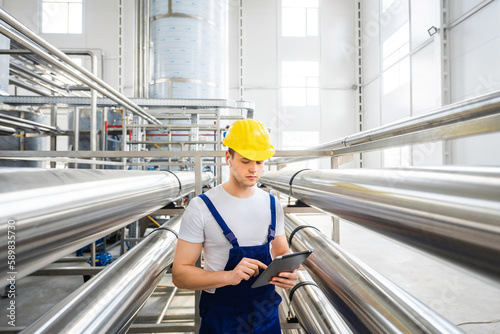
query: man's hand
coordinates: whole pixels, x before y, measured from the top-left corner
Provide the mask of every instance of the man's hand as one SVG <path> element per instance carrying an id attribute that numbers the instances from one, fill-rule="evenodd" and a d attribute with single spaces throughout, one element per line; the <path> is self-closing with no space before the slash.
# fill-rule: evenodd
<path id="1" fill-rule="evenodd" d="M 293 271 L 295 272 L 281 272 L 278 277 L 273 277 L 269 284 L 271 284 L 275 285 L 284 289 L 288 289 L 294 286 L 298 278 L 297 270 Z"/>
<path id="2" fill-rule="evenodd" d="M 225 278 L 227 285 L 235 285 L 239 284 L 243 280 L 247 280 L 254 276 L 258 276 L 260 268 L 265 269 L 268 267 L 265 264 L 257 260 L 248 258 L 243 258 L 236 267 L 232 270 L 226 272 Z"/>

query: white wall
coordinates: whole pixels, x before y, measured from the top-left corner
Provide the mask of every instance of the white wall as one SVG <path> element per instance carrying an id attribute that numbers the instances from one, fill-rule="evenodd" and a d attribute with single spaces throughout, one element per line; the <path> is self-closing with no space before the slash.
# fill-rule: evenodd
<path id="1" fill-rule="evenodd" d="M 364 130 L 370 129 L 409 117 L 429 112 L 449 103 L 456 102 L 500 89 L 500 5 L 499 1 L 494 1 L 478 11 L 476 7 L 482 1 L 449 1 L 449 36 L 450 88 L 446 88 L 447 83 L 441 79 L 443 53 L 440 43 L 442 29 L 433 38 L 428 35 L 427 31 L 432 25 L 441 29 L 440 0 L 395 0 L 386 11 L 382 11 L 383 0 L 378 1 L 362 1 L 363 57 L 363 86 Z M 498 165 L 500 161 L 500 151 L 494 147 L 500 139 L 500 134 L 491 134 L 453 140 L 449 146 L 450 151 L 445 152 L 443 142 L 438 142 L 397 149 L 367 153 L 364 157 L 365 167 L 375 167 L 401 165 L 439 165 L 447 163 L 463 165 Z M 384 43 L 407 23 L 409 28 L 405 35 L 409 38 L 409 48 L 408 55 L 389 67 L 383 67 Z M 399 85 L 393 81 L 399 77 L 394 76 L 395 70 L 399 70 L 399 74 L 409 78 Z M 390 91 L 386 91 L 387 84 L 398 87 Z M 444 157 L 445 153 L 451 157 L 448 162 Z M 448 94 L 441 93 L 446 89 Z"/>
<path id="2" fill-rule="evenodd" d="M 286 146 L 281 135 L 283 131 L 304 131 L 319 132 L 318 144 L 339 138 L 355 132 L 355 95 L 351 87 L 354 83 L 354 58 L 343 50 L 343 46 L 352 44 L 354 36 L 354 4 L 349 1 L 336 0 L 332 1 L 319 1 L 320 11 L 320 35 L 315 37 L 281 37 L 281 17 L 282 9 L 280 0 L 243 0 L 243 82 L 244 90 L 243 99 L 255 102 L 256 108 L 254 116 L 270 127 L 275 147 L 279 149 Z M 318 106 L 283 106 L 281 92 L 281 61 L 319 61 L 319 71 L 320 101 Z M 230 27 L 229 31 L 230 51 L 230 99 L 239 99 L 238 82 L 238 62 L 234 60 L 238 55 L 238 20 L 233 17 L 238 14 L 238 4 L 230 0 Z M 325 161 L 322 166 L 329 168 L 329 162 Z"/>

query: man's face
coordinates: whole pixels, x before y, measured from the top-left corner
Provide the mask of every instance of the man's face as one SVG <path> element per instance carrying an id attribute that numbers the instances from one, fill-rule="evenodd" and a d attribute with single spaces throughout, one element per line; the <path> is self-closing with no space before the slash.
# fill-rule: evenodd
<path id="1" fill-rule="evenodd" d="M 250 160 L 246 158 L 235 152 L 233 157 L 226 151 L 226 161 L 228 162 L 230 170 L 230 177 L 234 178 L 238 182 L 240 186 L 245 187 L 251 187 L 255 185 L 259 179 L 262 173 L 264 165 L 264 161 L 256 161 Z"/>

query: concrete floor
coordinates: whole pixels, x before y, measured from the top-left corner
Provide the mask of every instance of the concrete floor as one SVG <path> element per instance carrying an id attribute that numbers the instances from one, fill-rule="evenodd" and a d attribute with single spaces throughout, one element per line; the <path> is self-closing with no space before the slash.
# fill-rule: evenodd
<path id="1" fill-rule="evenodd" d="M 460 269 L 415 251 L 349 223 L 341 222 L 340 229 L 340 243 L 343 248 L 394 282 L 468 333 L 487 334 L 500 333 L 500 284 L 486 282 Z M 17 291 L 16 303 L 17 307 L 17 326 L 27 326 L 72 292 L 84 282 L 81 276 L 53 276 L 51 277 L 28 277 L 18 280 L 16 287 Z M 180 314 L 194 313 L 194 298 L 184 292 L 172 300 L 171 306 L 167 312 L 167 317 L 175 318 Z M 137 319 L 150 321 L 158 315 L 165 302 L 165 295 L 156 292 L 140 313 Z M 331 235 L 331 217 L 323 215 L 303 215 L 300 217 L 310 224 L 319 226 L 326 234 Z M 0 301 L 0 308 L 5 312 L 9 299 L 3 297 Z M 168 277 L 161 283 L 164 289 L 173 289 Z M 7 318 L 3 315 L 0 319 L 0 327 L 7 327 Z"/>

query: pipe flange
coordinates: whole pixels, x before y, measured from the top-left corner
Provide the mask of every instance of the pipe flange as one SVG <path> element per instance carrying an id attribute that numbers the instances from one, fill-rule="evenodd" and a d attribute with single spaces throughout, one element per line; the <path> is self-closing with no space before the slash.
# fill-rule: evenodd
<path id="1" fill-rule="evenodd" d="M 293 237 L 295 234 L 296 233 L 302 229 L 310 227 L 311 228 L 313 228 L 320 232 L 320 231 L 317 227 L 310 225 L 300 225 L 291 232 L 289 237 L 288 240 L 288 245 L 291 246 Z"/>

